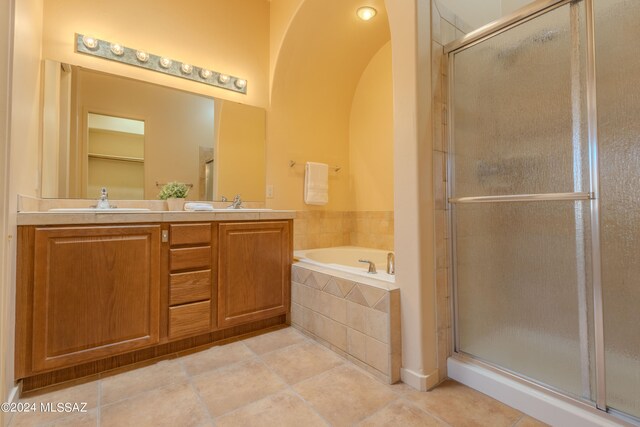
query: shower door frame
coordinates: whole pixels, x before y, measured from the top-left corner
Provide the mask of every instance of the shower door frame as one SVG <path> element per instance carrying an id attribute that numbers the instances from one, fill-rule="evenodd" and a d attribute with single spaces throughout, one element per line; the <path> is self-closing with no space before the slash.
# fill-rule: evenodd
<path id="1" fill-rule="evenodd" d="M 444 55 L 448 65 L 447 79 L 448 83 L 447 127 L 448 131 L 447 166 L 447 185 L 448 227 L 450 234 L 449 254 L 450 256 L 449 281 L 452 285 L 453 296 L 452 301 L 453 325 L 452 330 L 454 346 L 451 350 L 456 358 L 478 365 L 511 378 L 519 382 L 552 394 L 561 399 L 581 406 L 587 409 L 607 412 L 604 349 L 603 305 L 600 248 L 599 183 L 597 121 L 595 43 L 595 32 L 593 0 L 538 0 L 508 16 L 474 31 L 444 47 Z M 593 304 L 595 374 L 595 404 L 574 398 L 555 389 L 527 379 L 514 373 L 477 359 L 471 355 L 460 351 L 459 330 L 459 319 L 456 268 L 456 220 L 454 204 L 465 203 L 533 201 L 553 201 L 551 200 L 574 201 L 590 201 L 591 261 Z M 586 99 L 589 171 L 589 192 L 534 194 L 468 197 L 454 198 L 454 134 L 453 93 L 455 70 L 454 54 L 484 41 L 563 6 L 581 1 L 585 4 L 586 26 Z M 611 409 L 610 412 L 625 419 L 627 415 Z"/>

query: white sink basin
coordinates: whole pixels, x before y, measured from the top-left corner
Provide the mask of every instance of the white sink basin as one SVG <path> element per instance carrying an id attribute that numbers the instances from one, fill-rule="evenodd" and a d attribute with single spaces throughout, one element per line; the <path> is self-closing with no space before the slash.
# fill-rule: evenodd
<path id="1" fill-rule="evenodd" d="M 228 213 L 252 213 L 265 212 L 272 211 L 272 209 L 258 208 L 242 208 L 238 209 L 224 208 L 214 208 L 209 210 L 192 210 L 194 211 L 189 210 L 186 212 L 205 212 Z"/>
<path id="2" fill-rule="evenodd" d="M 49 210 L 49 212 L 68 213 L 128 213 L 147 212 L 151 210 L 147 208 L 111 208 L 107 209 L 87 208 L 54 208 Z"/>

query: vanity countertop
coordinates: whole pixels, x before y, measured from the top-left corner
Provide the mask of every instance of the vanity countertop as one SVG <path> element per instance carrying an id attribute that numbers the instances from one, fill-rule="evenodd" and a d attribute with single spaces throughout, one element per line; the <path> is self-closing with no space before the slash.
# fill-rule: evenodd
<path id="1" fill-rule="evenodd" d="M 114 224 L 152 222 L 182 222 L 205 221 L 241 221 L 291 219 L 295 218 L 296 212 L 292 210 L 272 210 L 244 212 L 240 209 L 226 212 L 214 211 L 199 211 L 195 212 L 179 211 L 155 211 L 123 212 L 55 212 L 43 211 L 21 212 L 17 213 L 17 225 L 95 224 Z"/>

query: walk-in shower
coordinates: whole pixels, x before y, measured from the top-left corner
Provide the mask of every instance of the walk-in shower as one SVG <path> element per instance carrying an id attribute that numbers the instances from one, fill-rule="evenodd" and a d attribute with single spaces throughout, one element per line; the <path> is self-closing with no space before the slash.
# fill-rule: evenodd
<path id="1" fill-rule="evenodd" d="M 449 150 L 448 163 L 455 343 L 455 354 L 476 360 L 637 423 L 640 419 L 640 0 L 540 0 L 509 19 L 477 31 L 446 47 L 449 64 Z"/>

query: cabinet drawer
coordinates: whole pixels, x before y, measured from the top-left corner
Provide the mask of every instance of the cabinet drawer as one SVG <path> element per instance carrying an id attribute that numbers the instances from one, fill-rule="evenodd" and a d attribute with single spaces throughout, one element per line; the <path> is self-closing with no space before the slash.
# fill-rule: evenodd
<path id="1" fill-rule="evenodd" d="M 170 305 L 175 305 L 210 299 L 211 297 L 211 270 L 193 272 L 170 274 Z"/>
<path id="2" fill-rule="evenodd" d="M 209 300 L 201 302 L 173 307 L 169 308 L 169 338 L 185 336 L 208 332 L 211 328 L 211 304 Z"/>
<path id="3" fill-rule="evenodd" d="M 207 223 L 208 224 L 172 224 L 170 227 L 170 245 L 173 246 L 179 245 L 210 244 L 211 238 L 211 224 Z"/>
<path id="4" fill-rule="evenodd" d="M 211 249 L 210 245 L 205 247 L 170 249 L 170 267 L 171 271 L 191 269 L 199 269 L 210 268 L 211 264 Z"/>

